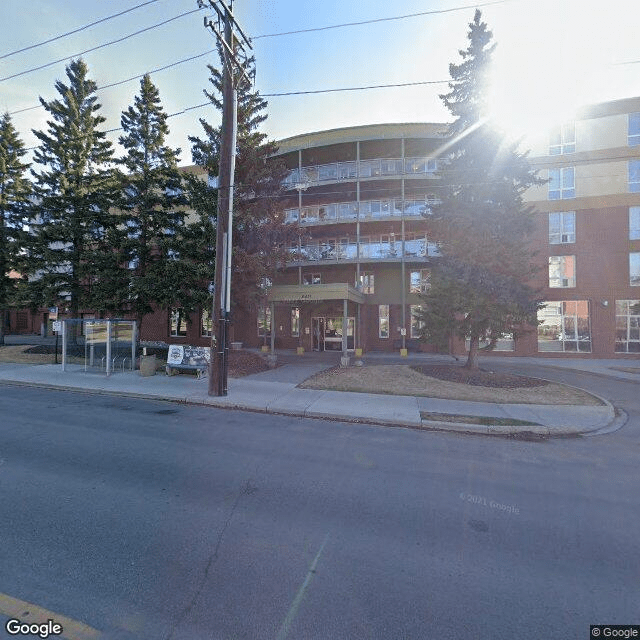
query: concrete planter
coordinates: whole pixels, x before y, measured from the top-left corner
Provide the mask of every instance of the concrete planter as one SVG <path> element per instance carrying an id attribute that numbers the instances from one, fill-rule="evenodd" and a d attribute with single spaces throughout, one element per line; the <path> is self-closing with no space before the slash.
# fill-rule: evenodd
<path id="1" fill-rule="evenodd" d="M 150 376 L 154 376 L 156 371 L 156 355 L 143 355 L 140 359 L 140 375 L 146 377 Z"/>

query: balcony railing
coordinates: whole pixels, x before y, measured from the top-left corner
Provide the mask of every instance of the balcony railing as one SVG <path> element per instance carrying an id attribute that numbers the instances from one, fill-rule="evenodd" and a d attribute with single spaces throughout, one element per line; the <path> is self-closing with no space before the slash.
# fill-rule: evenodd
<path id="1" fill-rule="evenodd" d="M 378 240 L 366 239 L 361 239 L 360 243 L 347 239 L 327 240 L 310 242 L 301 246 L 291 246 L 289 250 L 291 257 L 290 262 L 296 263 L 303 262 L 325 262 L 356 261 L 359 256 L 360 261 L 377 260 L 392 260 L 402 258 L 403 244 L 399 239 Z M 440 255 L 439 249 L 435 243 L 428 242 L 426 238 L 416 238 L 404 240 L 404 258 L 419 258 L 436 257 Z"/>
<path id="2" fill-rule="evenodd" d="M 385 177 L 403 175 L 433 175 L 437 170 L 437 160 L 433 158 L 421 157 L 417 158 L 378 159 L 342 162 L 304 167 L 292 170 L 283 182 L 286 188 L 305 188 L 325 182 L 348 181 L 360 178 L 366 178 Z"/>
<path id="3" fill-rule="evenodd" d="M 285 221 L 289 223 L 314 224 L 334 221 L 338 222 L 359 220 L 370 220 L 378 218 L 409 216 L 422 216 L 431 214 L 431 206 L 437 203 L 436 197 L 422 200 L 407 200 L 395 199 L 368 201 L 336 203 L 306 206 L 301 209 L 296 208 L 285 210 Z"/>

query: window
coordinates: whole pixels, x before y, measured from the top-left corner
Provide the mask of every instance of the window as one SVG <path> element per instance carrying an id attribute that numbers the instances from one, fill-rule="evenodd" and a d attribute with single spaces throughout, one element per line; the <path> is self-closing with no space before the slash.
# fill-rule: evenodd
<path id="1" fill-rule="evenodd" d="M 549 169 L 549 187 L 548 198 L 551 200 L 575 198 L 575 172 L 573 167 L 564 167 L 566 168 Z"/>
<path id="2" fill-rule="evenodd" d="M 260 306 L 258 309 L 257 319 L 257 323 L 258 337 L 270 336 L 271 332 L 271 308 L 268 306 Z"/>
<path id="3" fill-rule="evenodd" d="M 291 307 L 291 337 L 299 337 L 300 333 L 300 309 L 297 307 Z"/>
<path id="4" fill-rule="evenodd" d="M 170 319 L 170 337 L 186 337 L 187 333 L 187 317 L 183 309 L 179 308 L 180 309 L 170 309 L 169 317 Z"/>
<path id="5" fill-rule="evenodd" d="M 419 294 L 427 292 L 430 288 L 431 284 L 431 274 L 429 269 L 423 269 L 410 272 L 410 279 L 409 292 Z"/>
<path id="6" fill-rule="evenodd" d="M 379 338 L 389 338 L 389 305 L 378 305 L 379 325 Z"/>
<path id="7" fill-rule="evenodd" d="M 410 305 L 410 314 L 411 318 L 410 335 L 411 338 L 420 338 L 422 334 L 422 330 L 424 327 L 424 322 L 421 318 L 422 309 L 422 305 Z"/>
<path id="8" fill-rule="evenodd" d="M 549 155 L 557 155 L 575 152 L 575 123 L 571 122 L 558 127 L 551 132 L 550 138 Z"/>
<path id="9" fill-rule="evenodd" d="M 640 252 L 633 252 L 629 254 L 629 261 L 630 283 L 631 286 L 640 286 Z"/>
<path id="10" fill-rule="evenodd" d="M 615 304 L 616 314 L 616 332 L 615 351 L 621 353 L 640 353 L 640 300 L 617 300 Z"/>
<path id="11" fill-rule="evenodd" d="M 211 309 L 204 308 L 201 313 L 201 337 L 212 337 L 212 326 Z"/>
<path id="12" fill-rule="evenodd" d="M 513 334 L 509 333 L 505 333 L 500 335 L 496 340 L 492 351 L 515 351 L 515 343 Z M 479 349 L 486 349 L 491 345 L 491 341 L 486 335 L 480 338 L 478 346 Z M 468 351 L 470 347 L 470 340 L 468 337 L 465 342 L 466 348 Z"/>
<path id="13" fill-rule="evenodd" d="M 629 208 L 629 239 L 632 240 L 640 239 L 640 206 L 634 206 Z"/>
<path id="14" fill-rule="evenodd" d="M 629 191 L 635 193 L 640 192 L 640 160 L 630 160 L 629 163 Z"/>
<path id="15" fill-rule="evenodd" d="M 575 243 L 575 212 L 557 212 L 549 213 L 549 244 L 562 244 Z"/>
<path id="16" fill-rule="evenodd" d="M 321 284 L 321 273 L 307 273 L 303 275 L 303 285 L 314 285 Z"/>
<path id="17" fill-rule="evenodd" d="M 640 145 L 640 113 L 629 113 L 628 140 L 629 146 L 635 146 Z"/>
<path id="18" fill-rule="evenodd" d="M 549 288 L 571 288 L 576 286 L 575 256 L 551 256 L 549 259 Z"/>
<path id="19" fill-rule="evenodd" d="M 374 285 L 375 281 L 373 272 L 361 272 L 360 277 L 360 287 L 363 294 L 367 294 L 369 295 L 374 294 L 375 289 Z"/>
<path id="20" fill-rule="evenodd" d="M 538 310 L 538 352 L 591 352 L 591 345 L 589 311 L 589 301 L 565 301 L 547 302 L 544 307 Z"/>

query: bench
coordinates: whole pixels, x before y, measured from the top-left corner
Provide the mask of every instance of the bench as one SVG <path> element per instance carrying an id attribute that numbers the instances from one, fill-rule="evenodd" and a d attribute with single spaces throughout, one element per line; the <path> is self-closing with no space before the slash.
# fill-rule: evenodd
<path id="1" fill-rule="evenodd" d="M 405 347 L 408 352 L 421 352 L 420 346 L 421 344 L 419 340 L 410 338 L 405 339 Z M 402 347 L 402 339 L 396 339 L 393 343 L 393 350 L 400 350 Z"/>
<path id="2" fill-rule="evenodd" d="M 207 375 L 210 359 L 210 347 L 198 347 L 187 345 L 170 345 L 169 348 L 166 367 L 166 375 L 171 376 L 182 370 L 187 370 L 196 371 L 197 378 L 200 379 Z"/>

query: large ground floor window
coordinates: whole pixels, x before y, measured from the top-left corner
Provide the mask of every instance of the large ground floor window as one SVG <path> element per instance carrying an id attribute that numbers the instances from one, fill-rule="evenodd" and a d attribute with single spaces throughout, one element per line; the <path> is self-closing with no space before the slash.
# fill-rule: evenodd
<path id="1" fill-rule="evenodd" d="M 493 346 L 492 351 L 515 351 L 515 343 L 513 334 L 509 333 L 505 333 L 500 335 Z M 488 349 L 491 345 L 491 340 L 486 336 L 482 336 L 479 341 L 478 348 L 481 349 Z M 465 343 L 465 347 L 468 351 L 470 348 L 470 338 L 466 338 Z"/>
<path id="2" fill-rule="evenodd" d="M 579 301 L 559 301 L 547 302 L 538 312 L 538 352 L 591 352 L 591 340 L 589 310 L 589 302 L 585 300 Z"/>
<path id="3" fill-rule="evenodd" d="M 615 304 L 616 306 L 616 330 L 615 351 L 619 353 L 636 353 L 640 352 L 640 300 L 617 300 Z"/>

